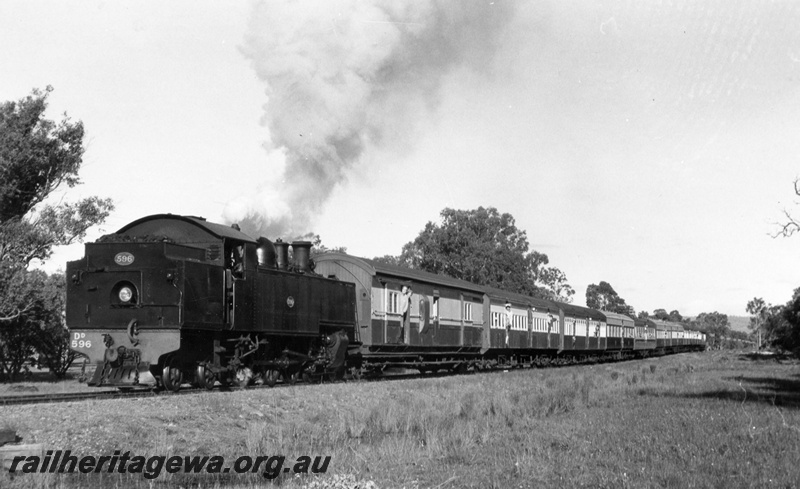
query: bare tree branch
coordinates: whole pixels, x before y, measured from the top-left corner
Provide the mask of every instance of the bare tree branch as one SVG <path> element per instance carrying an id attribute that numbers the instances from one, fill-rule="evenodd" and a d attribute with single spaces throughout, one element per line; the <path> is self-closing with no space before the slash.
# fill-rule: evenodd
<path id="1" fill-rule="evenodd" d="M 789 237 L 800 231 L 800 221 L 792 216 L 787 209 L 783 209 L 783 213 L 787 220 L 783 223 L 779 222 L 773 223 L 778 227 L 778 231 L 773 234 L 771 232 L 770 235 L 773 239 L 781 236 L 785 237 Z M 800 196 L 800 177 L 796 177 L 793 183 L 794 191 L 797 196 Z"/>

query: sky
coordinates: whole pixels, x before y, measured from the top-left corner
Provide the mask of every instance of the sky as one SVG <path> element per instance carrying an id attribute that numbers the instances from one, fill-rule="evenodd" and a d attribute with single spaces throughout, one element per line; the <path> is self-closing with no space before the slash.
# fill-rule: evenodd
<path id="1" fill-rule="evenodd" d="M 773 304 L 785 303 L 800 284 L 799 238 L 773 238 L 785 209 L 800 217 L 800 201 L 793 187 L 800 165 L 800 3 L 715 0 L 640 2 L 612 1 L 264 1 L 260 2 L 44 1 L 0 1 L 0 100 L 15 100 L 51 84 L 48 117 L 81 120 L 87 129 L 80 185 L 53 196 L 66 202 L 92 195 L 113 198 L 116 208 L 103 225 L 88 234 L 91 241 L 145 215 L 168 213 L 202 216 L 213 222 L 239 222 L 247 233 L 273 238 L 319 234 L 327 247 L 343 246 L 359 257 L 395 255 L 445 208 L 493 207 L 513 215 L 534 249 L 547 254 L 576 290 L 574 303 L 584 305 L 586 286 L 606 280 L 636 311 L 661 308 L 689 315 L 715 311 L 744 316 L 747 301 L 758 296 Z M 43 267 L 52 272 L 84 254 L 81 245 L 59 248 Z"/>

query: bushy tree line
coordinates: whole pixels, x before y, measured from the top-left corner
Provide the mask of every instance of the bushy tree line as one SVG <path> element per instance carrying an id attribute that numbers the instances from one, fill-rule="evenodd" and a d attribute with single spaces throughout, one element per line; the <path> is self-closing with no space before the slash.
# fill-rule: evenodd
<path id="1" fill-rule="evenodd" d="M 650 313 L 647 311 L 641 311 L 638 313 L 638 317 L 644 319 L 650 318 L 655 319 L 680 323 L 684 321 L 684 317 L 680 313 L 678 310 L 673 310 L 668 313 L 664 308 L 659 308 Z"/>
<path id="2" fill-rule="evenodd" d="M 486 285 L 522 294 L 564 302 L 571 302 L 575 291 L 569 284 L 565 273 L 556 267 L 549 266 L 549 259 L 546 254 L 531 250 L 525 231 L 516 227 L 514 216 L 508 213 L 501 213 L 495 208 L 480 207 L 474 210 L 460 210 L 445 208 L 440 214 L 441 219 L 439 223 L 428 222 L 417 238 L 403 246 L 401 254 L 397 256 L 388 255 L 374 259 L 378 262 L 409 267 L 464 280 L 480 285 Z"/>
<path id="3" fill-rule="evenodd" d="M 785 304 L 772 305 L 767 303 L 761 298 L 757 297 L 747 303 L 747 312 L 751 314 L 750 327 L 754 335 L 760 332 L 761 343 L 760 347 L 768 347 L 800 355 L 800 288 L 796 288 L 793 292 L 791 299 Z M 784 221 L 776 223 L 777 229 L 772 237 L 790 237 L 800 233 L 800 219 L 788 210 L 783 209 Z M 800 176 L 793 181 L 793 188 L 795 196 L 800 196 Z"/>
<path id="4" fill-rule="evenodd" d="M 44 117 L 51 88 L 35 90 L 25 98 L 0 104 L 0 378 L 13 380 L 32 357 L 62 377 L 72 358 L 66 346 L 67 339 L 63 320 L 64 278 L 60 275 L 49 277 L 42 272 L 28 270 L 32 261 L 49 259 L 54 246 L 65 245 L 80 241 L 91 226 L 102 222 L 113 208 L 112 200 L 90 197 L 74 202 L 51 203 L 48 199 L 54 191 L 79 184 L 78 172 L 82 162 L 84 129 L 81 122 L 73 122 L 65 115 L 59 123 Z"/>
<path id="5" fill-rule="evenodd" d="M 733 333 L 730 327 L 730 323 L 727 315 L 715 311 L 710 313 L 702 313 L 694 318 L 688 318 L 681 322 L 685 328 L 706 334 L 706 343 L 709 348 L 719 349 L 720 348 L 737 348 L 741 346 L 730 341 L 733 337 Z"/>
<path id="6" fill-rule="evenodd" d="M 77 356 L 69 348 L 69 336 L 64 319 L 65 293 L 65 282 L 64 275 L 60 273 L 49 275 L 39 269 L 14 275 L 9 295 L 5 297 L 5 303 L 13 303 L 23 311 L 11 319 L 5 321 L 0 330 L 0 381 L 17 381 L 20 374 L 30 366 L 48 369 L 57 378 L 63 378 Z"/>
<path id="7" fill-rule="evenodd" d="M 747 312 L 751 314 L 750 328 L 754 333 L 761 332 L 761 346 L 794 353 L 800 355 L 800 287 L 793 291 L 792 297 L 788 302 L 782 305 L 774 305 L 766 303 L 762 298 L 755 298 L 747 303 Z"/>
<path id="8" fill-rule="evenodd" d="M 599 284 L 591 284 L 587 286 L 586 295 L 586 303 L 587 307 L 604 311 L 627 315 L 633 317 L 636 315 L 634 308 L 626 303 L 625 299 L 619 296 L 612 286 L 607 282 L 601 280 Z"/>
<path id="9" fill-rule="evenodd" d="M 734 349 L 748 346 L 750 339 L 746 333 L 731 330 L 728 316 L 719 312 L 703 313 L 694 318 L 685 317 L 677 310 L 668 311 L 662 308 L 655 309 L 652 313 L 641 311 L 637 315 L 633 307 L 629 305 L 617 293 L 609 283 L 602 281 L 598 284 L 592 284 L 588 286 L 586 291 L 587 307 L 626 315 L 643 319 L 652 319 L 668 321 L 678 323 L 688 330 L 697 331 L 706 334 L 708 348 L 719 348 Z"/>

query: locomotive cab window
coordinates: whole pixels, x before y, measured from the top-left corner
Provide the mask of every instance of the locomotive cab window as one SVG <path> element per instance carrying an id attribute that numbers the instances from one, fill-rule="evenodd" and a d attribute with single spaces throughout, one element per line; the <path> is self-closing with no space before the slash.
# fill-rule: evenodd
<path id="1" fill-rule="evenodd" d="M 234 277 L 240 278 L 244 275 L 245 263 L 245 256 L 244 243 L 233 241 L 229 241 L 226 245 L 226 268 L 230 269 Z"/>

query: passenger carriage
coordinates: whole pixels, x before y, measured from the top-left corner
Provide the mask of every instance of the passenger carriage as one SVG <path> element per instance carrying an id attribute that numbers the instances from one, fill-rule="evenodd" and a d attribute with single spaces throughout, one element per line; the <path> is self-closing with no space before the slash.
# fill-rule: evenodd
<path id="1" fill-rule="evenodd" d="M 606 350 L 607 335 L 606 337 L 607 325 L 605 317 L 600 311 L 572 304 L 555 303 L 564 314 L 564 339 L 562 349 L 577 355 L 582 355 L 592 352 L 600 352 Z"/>
<path id="2" fill-rule="evenodd" d="M 315 257 L 315 272 L 323 276 L 353 283 L 356 288 L 358 329 L 365 361 L 377 368 L 389 364 L 424 369 L 451 368 L 478 358 L 481 352 L 488 323 L 484 313 L 484 294 L 482 288 L 469 282 L 340 253 L 326 253 Z M 407 328 L 403 328 L 403 320 L 401 299 L 403 285 L 411 287 L 412 295 Z"/>
<path id="3" fill-rule="evenodd" d="M 612 312 L 602 311 L 602 313 L 605 317 L 606 324 L 608 329 L 607 351 L 628 351 L 633 350 L 634 336 L 634 321 L 628 316 Z"/>
<path id="4" fill-rule="evenodd" d="M 489 324 L 487 340 L 484 345 L 484 350 L 559 350 L 561 343 L 561 318 L 558 308 L 555 303 L 520 294 L 512 293 L 489 287 L 483 287 L 485 294 L 485 308 L 488 312 Z M 506 329 L 509 314 L 511 318 L 511 325 Z"/>
<path id="5" fill-rule="evenodd" d="M 640 355 L 646 355 L 656 348 L 656 328 L 654 323 L 647 319 L 642 319 L 634 318 L 634 351 L 639 352 Z"/>

